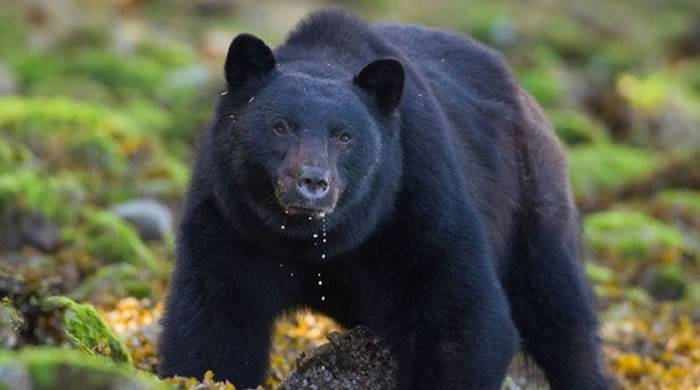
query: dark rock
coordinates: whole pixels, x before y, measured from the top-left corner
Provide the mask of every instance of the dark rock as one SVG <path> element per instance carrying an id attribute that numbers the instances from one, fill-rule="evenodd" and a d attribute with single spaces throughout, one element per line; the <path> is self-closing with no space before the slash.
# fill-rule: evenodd
<path id="1" fill-rule="evenodd" d="M 17 226 L 16 221 L 17 217 L 16 214 L 11 207 L 0 209 L 0 253 L 19 249 L 22 244 L 22 236 L 20 230 Z"/>
<path id="2" fill-rule="evenodd" d="M 116 205 L 111 209 L 114 213 L 128 222 L 136 229 L 143 240 L 161 240 L 165 239 L 173 234 L 173 216 L 171 210 L 165 205 L 158 201 L 151 199 L 137 199 Z"/>
<path id="3" fill-rule="evenodd" d="M 37 214 L 32 214 L 23 218 L 20 226 L 23 242 L 45 253 L 51 253 L 56 251 L 60 246 L 60 232 L 58 227 L 42 216 Z"/>
<path id="4" fill-rule="evenodd" d="M 380 345 L 379 340 L 363 327 L 358 327 L 344 333 L 332 333 L 327 336 L 330 342 L 301 355 L 297 363 L 297 369 L 280 385 L 279 390 L 306 389 L 312 390 L 335 389 L 353 390 L 358 389 L 394 389 L 396 365 L 387 349 Z"/>

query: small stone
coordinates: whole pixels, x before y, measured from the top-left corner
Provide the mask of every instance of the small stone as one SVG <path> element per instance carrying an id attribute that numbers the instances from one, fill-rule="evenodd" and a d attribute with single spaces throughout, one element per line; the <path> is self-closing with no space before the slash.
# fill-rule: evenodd
<path id="1" fill-rule="evenodd" d="M 164 240 L 165 238 L 173 235 L 173 217 L 172 212 L 168 206 L 154 199 L 143 198 L 145 199 L 137 199 L 116 205 L 111 209 L 114 213 L 128 222 L 136 229 L 143 240 L 147 241 L 151 240 L 156 241 Z"/>

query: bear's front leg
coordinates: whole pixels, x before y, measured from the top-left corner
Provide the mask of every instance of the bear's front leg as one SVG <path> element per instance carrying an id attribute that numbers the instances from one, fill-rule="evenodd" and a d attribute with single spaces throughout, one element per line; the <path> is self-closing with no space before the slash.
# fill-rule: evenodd
<path id="1" fill-rule="evenodd" d="M 416 300 L 410 305 L 416 312 L 407 314 L 412 319 L 410 328 L 404 329 L 403 336 L 390 342 L 394 346 L 399 365 L 398 389 L 451 389 L 455 390 L 474 389 L 500 389 L 509 365 L 517 348 L 517 332 L 511 320 L 505 295 L 492 276 L 466 275 L 460 280 L 453 275 L 441 280 L 437 280 L 425 285 Z"/>
<path id="2" fill-rule="evenodd" d="M 212 370 L 217 380 L 229 380 L 239 388 L 254 388 L 263 381 L 267 369 L 271 329 L 273 317 L 266 306 L 262 305 L 233 286 L 227 286 L 213 277 L 204 277 L 195 273 L 186 275 L 178 271 L 173 281 L 163 323 L 163 333 L 160 343 L 160 355 L 159 376 L 166 377 L 175 375 L 201 378 L 207 370 Z"/>
<path id="3" fill-rule="evenodd" d="M 203 206 L 186 209 L 178 239 L 177 263 L 173 275 L 164 318 L 162 322 L 163 332 L 159 347 L 160 362 L 158 375 L 165 377 L 176 375 L 201 378 L 207 370 L 213 370 L 216 380 L 229 380 L 239 388 L 254 388 L 263 381 L 268 365 L 271 330 L 276 316 L 283 310 L 280 296 L 285 294 L 283 290 L 288 285 L 280 281 L 271 270 L 273 265 L 256 256 L 254 250 L 246 246 L 228 226 L 214 207 Z"/>

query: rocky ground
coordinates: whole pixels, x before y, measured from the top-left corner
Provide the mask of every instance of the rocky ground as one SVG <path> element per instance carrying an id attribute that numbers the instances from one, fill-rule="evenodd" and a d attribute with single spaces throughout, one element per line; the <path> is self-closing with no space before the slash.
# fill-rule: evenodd
<path id="1" fill-rule="evenodd" d="M 131 388 L 233 389 L 210 372 L 202 383 L 190 378 L 156 379 L 158 323 L 172 265 L 174 235 L 198 130 L 204 126 L 223 82 L 220 69 L 229 40 L 238 32 L 251 31 L 276 44 L 303 13 L 325 3 L 312 1 L 268 2 L 205 0 L 178 2 L 127 0 L 92 2 L 63 0 L 14 2 L 0 0 L 0 359 L 0 384 L 15 389 L 72 387 Z M 534 0 L 526 4 L 512 0 L 473 2 L 375 2 L 356 0 L 345 4 L 371 18 L 419 22 L 468 33 L 504 52 L 520 81 L 543 106 L 568 151 L 575 197 L 582 211 L 587 275 L 598 294 L 607 364 L 624 388 L 655 389 L 695 389 L 700 382 L 700 45 L 700 4 L 691 0 L 670 0 L 661 7 L 651 0 L 599 3 Z M 352 388 L 353 379 L 377 388 L 390 386 L 390 377 L 375 374 L 394 369 L 377 341 L 360 329 L 326 339 L 330 331 L 341 330 L 331 320 L 311 313 L 296 313 L 278 322 L 266 388 L 311 388 Z M 517 364 L 504 388 L 542 388 L 541 378 Z M 301 353 L 322 345 L 321 349 L 299 358 Z M 346 356 L 357 356 L 351 368 Z"/>

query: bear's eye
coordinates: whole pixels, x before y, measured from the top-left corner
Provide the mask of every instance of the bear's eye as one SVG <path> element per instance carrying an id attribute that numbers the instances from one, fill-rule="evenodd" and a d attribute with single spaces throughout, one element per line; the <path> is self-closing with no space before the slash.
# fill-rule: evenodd
<path id="1" fill-rule="evenodd" d="M 283 136 L 288 134 L 290 132 L 290 128 L 289 125 L 286 121 L 280 120 L 279 121 L 275 121 L 273 124 L 272 129 L 275 135 L 279 136 Z"/>
<path id="2" fill-rule="evenodd" d="M 337 137 L 340 143 L 346 144 L 349 143 L 352 139 L 352 135 L 346 132 L 343 132 Z"/>

